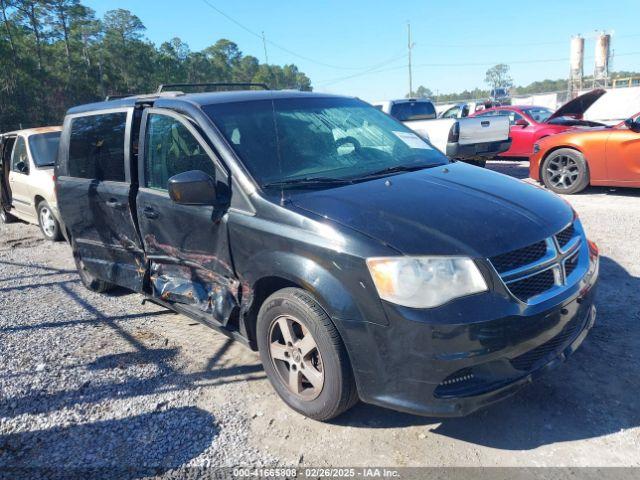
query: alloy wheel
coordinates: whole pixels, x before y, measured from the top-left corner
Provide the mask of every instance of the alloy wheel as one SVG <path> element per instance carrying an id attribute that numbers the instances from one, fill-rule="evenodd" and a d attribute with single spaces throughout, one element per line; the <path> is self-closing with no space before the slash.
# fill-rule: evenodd
<path id="1" fill-rule="evenodd" d="M 567 155 L 558 155 L 558 156 L 551 158 L 547 164 L 546 171 L 549 181 L 555 188 L 565 190 L 571 188 L 579 179 L 581 173 L 578 164 L 574 159 Z"/>
<path id="2" fill-rule="evenodd" d="M 51 238 L 55 236 L 56 227 L 56 223 L 52 213 L 50 209 L 46 205 L 40 209 L 40 223 L 44 232 L 47 237 Z"/>
<path id="3" fill-rule="evenodd" d="M 317 398 L 320 394 L 324 385 L 325 377 L 322 359 L 316 342 L 307 327 L 298 320 L 290 316 L 280 316 L 275 319 L 270 327 L 269 340 L 269 355 L 281 382 L 294 394 L 308 401 Z"/>

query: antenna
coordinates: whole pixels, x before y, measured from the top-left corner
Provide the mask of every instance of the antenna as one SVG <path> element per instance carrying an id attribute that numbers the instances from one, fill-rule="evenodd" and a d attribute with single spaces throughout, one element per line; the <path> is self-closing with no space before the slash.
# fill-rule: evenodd
<path id="1" fill-rule="evenodd" d="M 265 64 L 267 64 L 270 62 L 268 61 L 267 46 L 266 39 L 264 31 L 262 31 L 262 36 L 263 44 L 265 59 Z"/>
<path id="2" fill-rule="evenodd" d="M 411 97 L 413 93 L 412 82 L 412 59 L 411 55 L 414 44 L 411 39 L 411 29 L 410 22 L 407 22 L 408 42 L 408 64 L 409 86 L 409 97 Z"/>

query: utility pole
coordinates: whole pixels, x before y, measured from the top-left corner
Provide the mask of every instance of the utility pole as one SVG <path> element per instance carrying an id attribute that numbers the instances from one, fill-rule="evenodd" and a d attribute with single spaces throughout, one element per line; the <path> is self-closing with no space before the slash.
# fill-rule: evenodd
<path id="1" fill-rule="evenodd" d="M 407 22 L 408 34 L 408 63 L 409 85 L 409 96 L 411 96 L 413 92 L 412 83 L 412 60 L 411 55 L 414 44 L 412 43 L 411 36 L 411 31 L 410 22 Z"/>
<path id="2" fill-rule="evenodd" d="M 265 31 L 262 31 L 263 49 L 264 47 L 265 63 L 267 64 L 269 63 L 268 60 L 267 48 L 266 39 L 264 32 Z"/>

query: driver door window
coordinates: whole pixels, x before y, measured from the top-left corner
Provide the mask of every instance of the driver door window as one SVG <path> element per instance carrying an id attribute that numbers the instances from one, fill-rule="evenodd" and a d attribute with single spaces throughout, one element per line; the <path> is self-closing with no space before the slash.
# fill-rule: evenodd
<path id="1" fill-rule="evenodd" d="M 442 118 L 457 118 L 458 114 L 459 110 L 460 112 L 460 107 L 456 106 L 451 108 L 444 113 Z"/>
<path id="2" fill-rule="evenodd" d="M 12 156 L 11 165 L 11 171 L 22 174 L 27 175 L 29 174 L 29 164 L 27 151 L 26 147 L 26 143 L 23 137 L 18 137 L 15 144 Z"/>
<path id="3" fill-rule="evenodd" d="M 499 113 L 500 116 L 507 116 L 509 117 L 510 125 L 511 126 L 515 125 L 515 122 L 519 120 L 523 120 L 525 118 L 519 114 L 513 111 L 507 110 L 501 110 Z"/>
<path id="4" fill-rule="evenodd" d="M 168 179 L 177 174 L 193 170 L 200 170 L 215 178 L 216 174 L 215 165 L 201 144 L 183 123 L 171 116 L 153 113 L 148 116 L 145 142 L 144 175 L 146 187 L 161 190 L 167 190 Z"/>

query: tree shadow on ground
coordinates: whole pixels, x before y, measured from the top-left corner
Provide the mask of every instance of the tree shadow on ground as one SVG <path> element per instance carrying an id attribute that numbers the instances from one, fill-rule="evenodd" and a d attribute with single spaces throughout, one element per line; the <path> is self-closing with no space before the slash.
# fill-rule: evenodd
<path id="1" fill-rule="evenodd" d="M 96 421 L 90 423 L 28 431 L 0 436 L 0 469 L 10 474 L 12 469 L 59 469 L 68 474 L 77 468 L 108 469 L 108 478 L 114 478 L 114 472 L 128 470 L 128 478 L 155 475 L 183 465 L 199 455 L 208 448 L 218 433 L 214 417 L 209 413 L 195 407 L 182 407 L 117 419 Z M 86 478 L 96 478 L 98 472 L 87 472 Z M 68 452 L 75 452 L 79 457 L 70 457 Z M 123 463 L 123 456 L 128 462 Z"/>
<path id="2" fill-rule="evenodd" d="M 166 310 L 114 315 L 108 314 L 92 304 L 75 276 L 66 270 L 28 265 L 52 275 L 66 275 L 57 281 L 51 281 L 49 276 L 25 285 L 5 287 L 14 292 L 31 288 L 47 287 L 58 291 L 65 302 L 82 307 L 83 315 L 78 319 L 61 318 L 57 320 L 37 323 L 29 319 L 23 323 L 6 325 L 0 328 L 1 335 L 20 335 L 41 330 L 54 330 L 92 325 L 108 329 L 115 340 L 107 355 L 96 355 L 88 364 L 79 360 L 63 368 L 89 372 L 122 370 L 124 374 L 91 377 L 82 384 L 60 390 L 32 388 L 31 375 L 47 375 L 47 371 L 28 371 L 6 372 L 0 376 L 2 380 L 22 378 L 22 384 L 27 387 L 14 396 L 0 396 L 0 418 L 7 420 L 22 415 L 55 415 L 56 410 L 73 409 L 82 412 L 95 410 L 102 402 L 142 398 L 149 395 L 171 392 L 187 392 L 202 387 L 264 379 L 261 364 L 231 365 L 224 363 L 224 353 L 229 349 L 231 341 L 222 342 L 209 353 L 202 369 L 187 369 L 178 359 L 179 348 L 168 347 L 165 338 L 156 335 L 142 336 L 130 325 L 133 320 L 174 314 Z M 94 468 L 105 468 L 105 478 L 114 478 L 113 466 L 123 468 L 120 458 L 127 458 L 135 469 L 149 464 L 152 473 L 180 467 L 209 447 L 217 433 L 212 415 L 194 406 L 164 410 L 136 415 L 62 427 L 58 426 L 0 436 L 0 474 L 10 468 L 47 466 L 56 469 L 71 464 Z M 135 368 L 141 365 L 154 365 L 142 376 L 137 376 Z M 83 451 L 83 459 L 69 459 L 66 453 Z M 87 477 L 96 478 L 95 472 L 88 472 Z"/>

